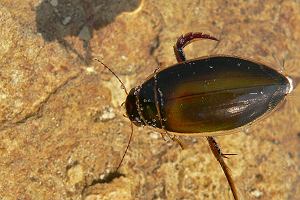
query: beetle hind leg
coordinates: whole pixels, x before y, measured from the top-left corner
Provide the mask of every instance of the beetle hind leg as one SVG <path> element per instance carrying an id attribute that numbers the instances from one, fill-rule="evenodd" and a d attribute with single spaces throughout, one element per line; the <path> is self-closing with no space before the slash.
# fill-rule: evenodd
<path id="1" fill-rule="evenodd" d="M 231 175 L 229 167 L 228 167 L 224 161 L 224 156 L 225 158 L 228 156 L 225 156 L 230 154 L 222 154 L 221 150 L 218 144 L 214 138 L 212 137 L 207 137 L 208 142 L 211 150 L 215 157 L 219 163 L 226 177 L 233 195 L 234 199 L 237 200 L 239 199 L 238 195 L 238 191 L 235 185 Z"/>
<path id="2" fill-rule="evenodd" d="M 182 62 L 186 60 L 185 53 L 184 55 L 183 49 L 185 46 L 198 39 L 208 39 L 212 40 L 219 41 L 218 39 L 214 37 L 207 34 L 204 34 L 200 32 L 194 32 L 196 33 L 191 32 L 184 35 L 181 35 L 178 39 L 175 45 L 173 46 L 175 55 L 178 62 Z"/>

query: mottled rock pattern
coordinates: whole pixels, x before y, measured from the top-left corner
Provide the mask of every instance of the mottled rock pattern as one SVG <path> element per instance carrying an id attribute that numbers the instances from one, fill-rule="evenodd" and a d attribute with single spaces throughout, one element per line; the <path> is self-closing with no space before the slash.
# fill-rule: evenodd
<path id="1" fill-rule="evenodd" d="M 0 0 L 0 7 L 0 199 L 83 199 L 87 200 L 102 199 L 112 200 L 117 199 L 232 199 L 226 180 L 218 164 L 214 159 L 203 137 L 190 137 L 182 138 L 189 148 L 182 150 L 175 144 L 163 141 L 158 134 L 147 128 L 135 128 L 134 138 L 119 175 L 112 173 L 120 160 L 130 133 L 130 123 L 123 115 L 125 111 L 120 105 L 126 97 L 119 84 L 99 63 L 93 61 L 93 57 L 100 58 L 118 74 L 128 89 L 140 83 L 158 67 L 166 67 L 176 62 L 172 47 L 178 36 L 191 31 L 202 31 L 220 38 L 220 42 L 203 41 L 192 44 L 186 48 L 188 59 L 210 54 L 231 54 L 264 61 L 280 71 L 282 60 L 285 60 L 285 73 L 293 77 L 300 77 L 300 2 L 295 0 L 239 1 L 203 0 L 199 1 L 189 0 L 145 0 L 141 3 L 137 0 L 122 1 L 118 0 L 26 0 L 20 1 Z M 280 108 L 259 123 L 235 134 L 217 138 L 224 152 L 239 154 L 227 160 L 242 197 L 246 199 L 284 199 L 295 200 L 300 198 L 300 154 L 300 93 L 299 86 Z"/>

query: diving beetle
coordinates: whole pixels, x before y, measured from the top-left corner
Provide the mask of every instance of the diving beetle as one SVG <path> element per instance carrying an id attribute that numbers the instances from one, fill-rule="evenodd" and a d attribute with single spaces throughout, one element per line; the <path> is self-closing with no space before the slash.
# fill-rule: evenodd
<path id="1" fill-rule="evenodd" d="M 182 145 L 176 135 L 201 135 L 207 137 L 208 142 L 212 152 L 222 168 L 232 191 L 234 199 L 238 199 L 237 190 L 229 172 L 229 169 L 225 163 L 223 158 L 234 154 L 223 154 L 216 141 L 212 136 L 222 135 L 224 131 L 236 129 L 252 122 L 273 110 L 278 104 L 284 100 L 285 96 L 293 90 L 292 80 L 264 64 L 240 57 L 223 55 L 214 55 L 188 60 L 186 60 L 183 48 L 190 43 L 198 39 L 206 39 L 218 41 L 218 39 L 210 35 L 197 32 L 198 33 L 188 33 L 179 37 L 174 47 L 174 52 L 178 63 L 164 69 L 157 71 L 143 83 L 127 92 L 125 86 L 115 73 L 101 61 L 97 59 L 96 60 L 102 63 L 119 81 L 127 94 L 125 104 L 127 117 L 132 121 L 131 126 L 132 130 L 128 144 L 117 170 L 118 170 L 128 149 L 132 137 L 133 129 L 132 122 L 137 126 L 150 126 L 162 130 L 162 136 L 170 136 L 170 138 Z"/>

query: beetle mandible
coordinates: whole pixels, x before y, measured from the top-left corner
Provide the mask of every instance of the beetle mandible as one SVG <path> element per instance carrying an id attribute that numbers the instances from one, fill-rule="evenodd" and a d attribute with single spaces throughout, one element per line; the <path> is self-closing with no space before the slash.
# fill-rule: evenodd
<path id="1" fill-rule="evenodd" d="M 186 60 L 183 48 L 190 43 L 198 39 L 206 39 L 218 41 L 218 39 L 209 35 L 198 32 L 196 33 L 188 33 L 179 37 L 174 47 L 174 52 L 178 63 L 164 69 L 157 71 L 143 83 L 127 92 L 125 86 L 115 73 L 101 61 L 97 59 L 96 60 L 102 63 L 120 82 L 127 95 L 125 103 L 127 117 L 131 120 L 131 128 L 132 130 L 129 141 L 120 163 L 116 170 L 118 170 L 128 149 L 133 133 L 133 127 L 132 123 L 138 126 L 151 126 L 155 128 L 163 130 L 161 133 L 163 137 L 167 135 L 182 146 L 182 144 L 176 135 L 201 135 L 206 137 L 212 152 L 221 166 L 229 184 L 235 200 L 238 199 L 237 189 L 230 174 L 229 169 L 225 163 L 223 158 L 233 154 L 223 154 L 216 141 L 213 136 L 222 135 L 224 131 L 236 129 L 252 122 L 273 110 L 293 89 L 292 79 L 283 75 L 264 64 L 240 57 L 223 55 L 215 55 Z"/>

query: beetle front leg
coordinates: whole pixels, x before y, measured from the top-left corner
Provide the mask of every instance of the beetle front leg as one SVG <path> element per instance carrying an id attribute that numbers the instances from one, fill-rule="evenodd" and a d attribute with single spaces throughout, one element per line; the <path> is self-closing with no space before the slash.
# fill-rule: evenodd
<path id="1" fill-rule="evenodd" d="M 218 39 L 214 37 L 207 34 L 205 34 L 198 32 L 192 33 L 194 32 L 191 32 L 184 35 L 181 35 L 178 39 L 175 45 L 173 46 L 175 55 L 178 62 L 182 62 L 186 60 L 185 55 L 183 51 L 183 49 L 185 46 L 198 39 L 208 39 L 212 40 L 219 41 Z"/>

